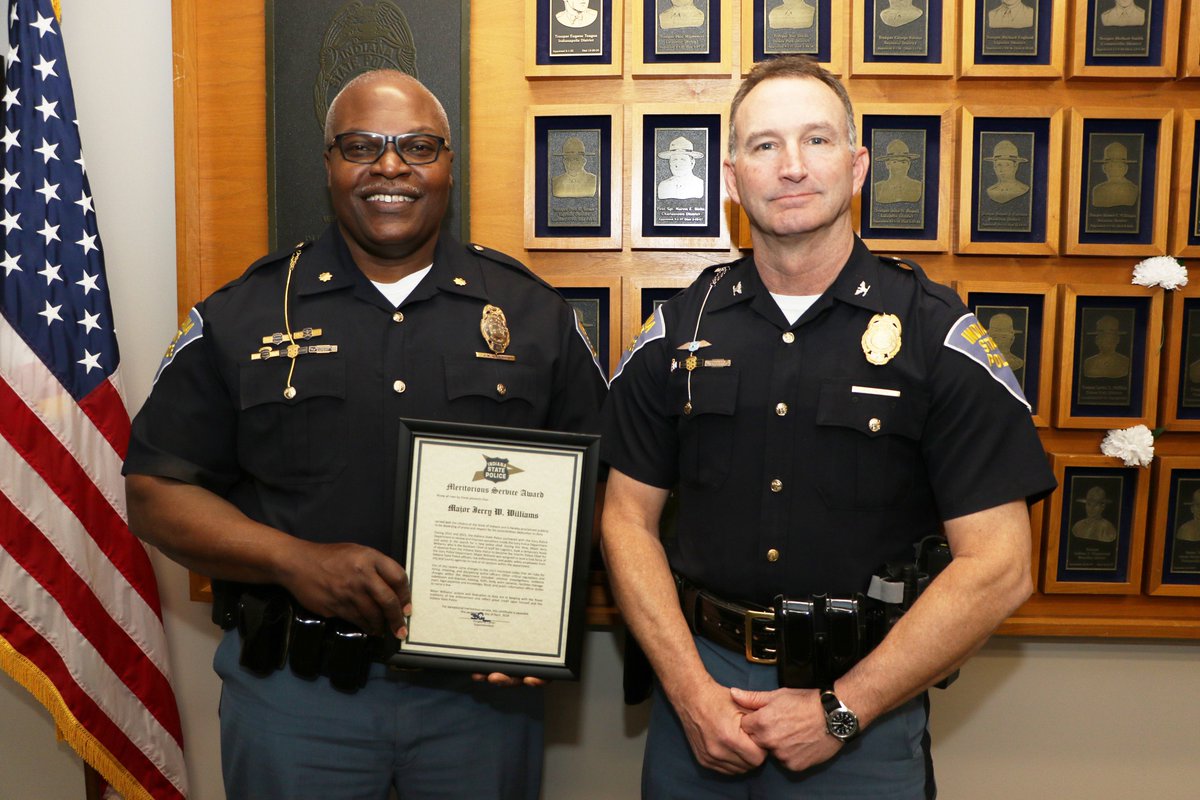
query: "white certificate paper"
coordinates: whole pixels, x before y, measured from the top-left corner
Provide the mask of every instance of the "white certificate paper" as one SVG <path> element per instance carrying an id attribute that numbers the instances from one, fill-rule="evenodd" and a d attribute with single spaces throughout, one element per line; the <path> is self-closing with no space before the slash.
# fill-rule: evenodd
<path id="1" fill-rule="evenodd" d="M 565 665 L 576 571 L 578 524 L 585 465 L 585 451 L 553 449 L 534 444 L 484 442 L 431 435 L 414 437 L 410 481 L 406 563 L 412 591 L 413 610 L 400 654 L 492 660 L 508 665 Z"/>

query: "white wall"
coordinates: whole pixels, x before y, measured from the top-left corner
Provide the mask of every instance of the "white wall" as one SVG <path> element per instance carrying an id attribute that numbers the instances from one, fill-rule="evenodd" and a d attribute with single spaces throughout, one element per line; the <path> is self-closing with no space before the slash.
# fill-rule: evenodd
<path id="1" fill-rule="evenodd" d="M 933 728 L 942 796 L 950 800 L 1156 797 L 1168 800 L 1196 797 L 1200 774 L 1195 748 L 1200 738 L 1200 643 L 1024 641 L 1002 639 L 987 646 L 969 665 L 951 691 L 935 694 Z M 176 326 L 170 4 L 165 0 L 63 0 L 64 32 L 119 329 L 126 393 L 134 411 L 147 393 L 155 367 Z M 636 798 L 645 708 L 627 709 L 621 704 L 618 638 L 609 631 L 588 634 L 587 675 L 582 685 L 559 684 L 551 686 L 545 793 L 547 800 L 602 800 Z M 193 799 L 221 800 L 216 719 L 218 685 L 208 666 L 217 636 L 204 606 L 189 601 L 185 571 L 156 556 L 167 621 L 177 696 L 181 703 Z M 0 800 L 82 798 L 82 766 L 66 746 L 56 742 L 50 717 L 6 676 L 0 683 Z"/>

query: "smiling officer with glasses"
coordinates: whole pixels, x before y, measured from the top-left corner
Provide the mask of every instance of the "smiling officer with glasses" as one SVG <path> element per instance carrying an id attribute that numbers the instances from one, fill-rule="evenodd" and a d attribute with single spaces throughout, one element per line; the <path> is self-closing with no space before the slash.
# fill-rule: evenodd
<path id="1" fill-rule="evenodd" d="M 462 245 L 440 230 L 452 187 L 453 152 L 445 111 L 421 83 L 398 71 L 375 71 L 353 79 L 332 102 L 326 123 L 324 159 L 335 220 L 320 237 L 266 257 L 190 311 L 159 370 L 151 396 L 136 418 L 126 466 L 130 524 L 138 535 L 184 565 L 214 578 L 214 619 L 226 629 L 213 663 L 224 684 L 220 708 L 223 774 L 228 798 L 386 798 L 392 789 L 407 798 L 538 798 L 541 771 L 543 698 L 536 678 L 388 669 L 385 665 L 412 612 L 406 569 L 389 554 L 405 550 L 393 540 L 398 430 L 400 417 L 595 433 L 606 382 L 571 308 L 554 290 L 514 260 L 478 245 Z"/>

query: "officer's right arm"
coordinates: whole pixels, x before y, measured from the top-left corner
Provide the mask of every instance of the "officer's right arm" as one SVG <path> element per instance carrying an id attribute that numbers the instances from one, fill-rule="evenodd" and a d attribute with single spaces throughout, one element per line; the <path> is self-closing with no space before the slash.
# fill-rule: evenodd
<path id="1" fill-rule="evenodd" d="M 739 774 L 760 765 L 767 753 L 752 742 L 740 728 L 741 709 L 732 701 L 729 690 L 713 680 L 703 665 L 679 607 L 678 597 L 665 553 L 658 536 L 659 519 L 668 494 L 667 490 L 645 484 L 613 468 L 609 476 L 601 524 L 603 553 L 607 564 L 610 581 L 623 617 L 647 655 L 666 694 L 677 711 L 694 754 L 703 766 L 727 774 Z"/>
<path id="2" fill-rule="evenodd" d="M 403 629 L 405 608 L 409 603 L 409 590 L 406 573 L 398 563 L 375 549 L 348 543 L 326 544 L 308 542 L 252 520 L 225 499 L 203 487 L 161 476 L 132 474 L 125 479 L 130 529 L 142 539 L 185 567 L 213 578 L 250 583 L 271 583 L 283 586 L 306 608 L 321 615 L 341 617 L 372 633 L 397 632 Z"/>

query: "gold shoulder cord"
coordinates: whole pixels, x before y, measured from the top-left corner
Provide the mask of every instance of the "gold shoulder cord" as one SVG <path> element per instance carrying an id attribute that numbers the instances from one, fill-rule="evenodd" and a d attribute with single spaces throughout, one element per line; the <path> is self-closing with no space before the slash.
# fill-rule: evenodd
<path id="1" fill-rule="evenodd" d="M 296 396 L 297 392 L 291 382 L 300 348 L 295 342 L 290 326 L 289 305 L 290 285 L 294 269 L 301 254 L 301 247 L 297 247 L 289 262 L 283 302 L 284 327 L 289 345 L 286 352 L 291 361 L 283 394 L 286 399 L 291 400 Z"/>

